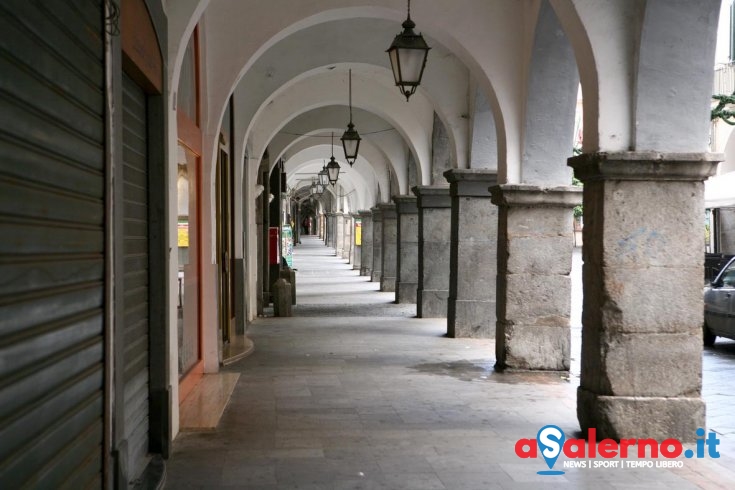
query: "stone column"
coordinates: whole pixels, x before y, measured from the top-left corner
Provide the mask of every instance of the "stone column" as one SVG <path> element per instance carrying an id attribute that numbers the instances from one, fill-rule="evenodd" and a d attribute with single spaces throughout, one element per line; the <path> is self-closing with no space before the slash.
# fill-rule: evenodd
<path id="1" fill-rule="evenodd" d="M 397 250 L 398 246 L 397 239 L 397 216 L 395 204 L 382 203 L 378 205 L 382 212 L 382 262 L 380 282 L 381 284 L 380 290 L 384 292 L 394 292 L 396 287 L 397 265 Z"/>
<path id="2" fill-rule="evenodd" d="M 335 246 L 336 256 L 341 258 L 344 245 L 344 216 L 342 212 L 336 212 L 335 215 L 335 238 L 336 236 Z"/>
<path id="3" fill-rule="evenodd" d="M 417 316 L 421 318 L 428 318 L 437 317 L 446 318 L 449 292 L 451 216 L 451 202 L 448 185 L 442 186 L 417 186 L 412 189 L 417 198 L 419 230 L 418 235 L 418 273 L 417 296 Z"/>
<path id="4" fill-rule="evenodd" d="M 496 369 L 568 371 L 570 366 L 570 349 L 571 269 L 574 244 L 573 229 L 573 208 L 582 201 L 582 189 L 577 187 L 544 188 L 533 185 L 503 185 L 490 188 L 493 203 L 499 207 L 498 228 L 498 245 Z"/>
<path id="5" fill-rule="evenodd" d="M 396 206 L 397 218 L 397 265 L 396 288 L 396 303 L 416 303 L 417 299 L 418 271 L 418 220 L 417 197 L 413 196 L 397 196 L 393 198 Z"/>
<path id="6" fill-rule="evenodd" d="M 583 432 L 595 426 L 599 438 L 653 438 L 659 440 L 670 438 L 693 442 L 697 428 L 704 428 L 706 406 L 701 398 L 702 357 L 703 197 L 703 181 L 715 172 L 720 155 L 703 153 L 667 154 L 652 152 L 623 152 L 579 155 L 568 161 L 584 184 L 584 214 L 583 325 L 580 384 L 577 400 L 577 415 Z"/>
<path id="7" fill-rule="evenodd" d="M 361 249 L 362 245 L 357 243 L 358 236 L 357 238 L 358 228 L 361 233 L 361 219 L 359 213 L 352 213 L 352 221 L 353 225 L 352 232 L 353 239 L 352 240 L 353 245 L 352 247 L 351 258 L 350 260 L 353 265 L 353 270 L 361 271 Z"/>
<path id="8" fill-rule="evenodd" d="M 360 275 L 371 277 L 373 258 L 373 219 L 372 212 L 368 210 L 369 211 L 360 211 L 359 215 L 362 221 L 362 238 L 360 266 Z"/>
<path id="9" fill-rule="evenodd" d="M 326 213 L 326 244 L 328 247 L 335 248 L 336 244 L 336 215 L 333 213 Z"/>
<path id="10" fill-rule="evenodd" d="M 382 275 L 382 246 L 383 224 L 383 218 L 382 209 L 378 206 L 371 209 L 372 213 L 372 233 L 373 237 L 372 257 L 371 282 L 380 282 Z"/>
<path id="11" fill-rule="evenodd" d="M 491 202 L 489 188 L 497 183 L 497 171 L 486 169 L 451 169 L 444 174 L 450 184 L 451 210 L 450 281 L 447 317 L 447 332 L 449 337 L 494 338 L 496 325 L 497 219 L 497 209 Z"/>
<path id="12" fill-rule="evenodd" d="M 344 214 L 344 239 L 342 253 L 341 257 L 347 260 L 350 264 L 350 260 L 352 248 L 352 230 L 353 224 L 351 215 L 347 214 Z"/>

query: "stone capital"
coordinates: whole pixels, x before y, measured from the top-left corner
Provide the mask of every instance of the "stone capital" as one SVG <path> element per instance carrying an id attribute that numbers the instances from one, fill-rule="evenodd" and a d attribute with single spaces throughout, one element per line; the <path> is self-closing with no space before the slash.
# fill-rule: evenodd
<path id="1" fill-rule="evenodd" d="M 377 207 L 371 208 L 371 212 L 373 221 L 377 222 L 381 222 L 383 218 L 383 214 L 382 210 L 378 205 L 375 206 Z"/>
<path id="2" fill-rule="evenodd" d="M 485 169 L 451 169 L 444 172 L 444 176 L 450 184 L 450 195 L 453 197 L 461 196 L 490 198 L 489 187 L 493 186 L 497 184 L 497 171 Z"/>
<path id="3" fill-rule="evenodd" d="M 416 214 L 418 211 L 417 204 L 417 200 L 416 196 L 408 195 L 404 195 L 400 196 L 394 196 L 393 199 L 395 203 L 397 212 L 399 214 Z"/>
<path id="4" fill-rule="evenodd" d="M 581 187 L 569 186 L 561 186 L 549 188 L 534 185 L 520 184 L 506 184 L 494 186 L 489 188 L 492 203 L 501 207 L 567 208 L 572 208 L 578 205 L 582 204 L 582 198 L 583 190 Z"/>
<path id="5" fill-rule="evenodd" d="M 644 151 L 632 152 L 606 152 L 583 154 L 567 159 L 568 165 L 574 169 L 576 177 L 585 182 L 604 180 L 673 181 L 704 181 L 716 172 L 717 164 L 724 159 L 724 155 L 717 153 L 667 153 L 651 151 Z"/>
<path id="6" fill-rule="evenodd" d="M 417 196 L 417 205 L 419 209 L 430 208 L 451 208 L 451 203 L 450 190 L 449 185 L 443 185 L 439 186 L 416 186 L 412 188 L 412 192 Z"/>
<path id="7" fill-rule="evenodd" d="M 372 212 L 369 210 L 361 210 L 356 213 L 360 216 L 359 217 L 363 219 L 368 218 L 372 218 Z"/>
<path id="8" fill-rule="evenodd" d="M 383 219 L 396 219 L 396 205 L 391 203 L 379 203 L 377 206 L 380 211 L 381 211 Z"/>

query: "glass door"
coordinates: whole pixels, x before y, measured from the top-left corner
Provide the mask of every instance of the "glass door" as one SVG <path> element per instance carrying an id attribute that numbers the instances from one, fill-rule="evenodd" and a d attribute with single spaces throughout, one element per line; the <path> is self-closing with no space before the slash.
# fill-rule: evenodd
<path id="1" fill-rule="evenodd" d="M 179 357 L 178 368 L 180 381 L 201 366 L 201 345 L 199 280 L 200 276 L 199 245 L 199 215 L 198 211 L 200 158 L 196 154 L 180 143 L 178 149 L 178 175 L 177 179 L 178 223 L 178 335 Z"/>

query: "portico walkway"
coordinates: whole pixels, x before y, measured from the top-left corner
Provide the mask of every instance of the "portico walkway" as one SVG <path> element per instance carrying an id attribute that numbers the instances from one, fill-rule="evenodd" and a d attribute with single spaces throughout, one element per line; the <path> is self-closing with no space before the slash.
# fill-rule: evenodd
<path id="1" fill-rule="evenodd" d="M 683 468 L 605 468 L 563 469 L 563 455 L 553 468 L 567 471 L 563 476 L 539 476 L 536 472 L 547 468 L 542 458 L 522 460 L 514 454 L 514 445 L 519 438 L 534 438 L 541 427 L 548 424 L 559 425 L 569 437 L 577 437 L 576 402 L 577 376 L 568 380 L 556 375 L 494 373 L 494 341 L 445 338 L 446 321 L 438 319 L 415 319 L 415 305 L 392 305 L 394 294 L 377 292 L 378 284 L 368 282 L 315 237 L 304 237 L 293 258 L 297 274 L 297 304 L 292 318 L 263 318 L 253 323 L 248 333 L 255 343 L 255 354 L 225 369 L 242 373 L 219 427 L 213 432 L 179 434 L 168 467 L 167 488 L 322 489 L 404 489 L 593 488 L 732 488 L 735 481 L 735 441 L 726 437 L 720 444 L 721 459 L 683 459 Z M 732 405 L 721 400 L 732 394 L 730 376 L 723 372 L 722 358 L 734 353 L 727 346 L 705 354 L 705 389 L 711 413 Z M 723 382 L 715 385 L 707 380 L 716 376 Z M 728 419 L 721 413 L 718 420 L 726 426 Z"/>

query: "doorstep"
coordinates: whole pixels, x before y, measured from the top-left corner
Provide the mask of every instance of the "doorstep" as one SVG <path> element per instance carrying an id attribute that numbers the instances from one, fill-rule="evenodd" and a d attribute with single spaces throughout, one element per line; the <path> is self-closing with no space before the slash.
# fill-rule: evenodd
<path id="1" fill-rule="evenodd" d="M 180 431 L 200 431 L 215 430 L 240 376 L 240 373 L 223 372 L 214 374 L 204 374 L 198 383 L 180 405 Z"/>
<path id="2" fill-rule="evenodd" d="M 229 365 L 250 355 L 254 350 L 254 343 L 245 335 L 235 335 L 228 343 L 223 346 L 222 357 L 222 365 Z"/>

